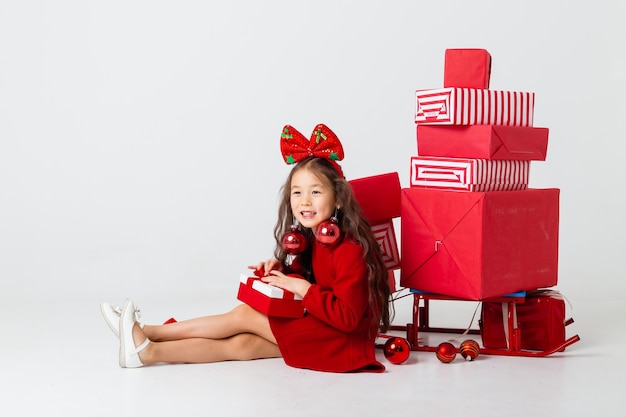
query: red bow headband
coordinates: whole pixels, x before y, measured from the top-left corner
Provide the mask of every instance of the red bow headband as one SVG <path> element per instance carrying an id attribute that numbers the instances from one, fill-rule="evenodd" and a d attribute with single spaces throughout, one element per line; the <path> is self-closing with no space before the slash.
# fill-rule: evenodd
<path id="1" fill-rule="evenodd" d="M 338 138 L 332 130 L 323 124 L 318 124 L 313 131 L 310 140 L 305 138 L 302 134 L 290 125 L 286 125 L 282 130 L 280 143 L 281 151 L 284 161 L 288 164 L 294 164 L 301 161 L 310 156 L 318 157 L 328 159 L 343 177 L 343 173 L 337 162 L 343 160 L 344 154 L 342 145 Z"/>

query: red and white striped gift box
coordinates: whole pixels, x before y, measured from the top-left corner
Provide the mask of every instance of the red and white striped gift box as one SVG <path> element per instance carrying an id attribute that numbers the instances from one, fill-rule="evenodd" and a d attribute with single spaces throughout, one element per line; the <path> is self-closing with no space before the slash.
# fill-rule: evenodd
<path id="1" fill-rule="evenodd" d="M 375 238 L 379 245 L 385 265 L 389 271 L 401 268 L 400 267 L 400 259 L 399 254 L 393 221 L 391 219 L 382 223 L 370 226 Z"/>
<path id="2" fill-rule="evenodd" d="M 456 191 L 500 191 L 523 190 L 528 188 L 530 161 L 510 160 L 467 159 L 455 158 L 424 157 L 411 157 L 411 187 L 444 189 Z"/>
<path id="3" fill-rule="evenodd" d="M 488 124 L 495 125 L 524 126 L 533 126 L 534 106 L 534 93 L 490 90 L 486 89 L 460 88 L 451 87 L 442 89 L 416 90 L 416 109 L 415 122 L 419 124 L 464 125 Z"/>

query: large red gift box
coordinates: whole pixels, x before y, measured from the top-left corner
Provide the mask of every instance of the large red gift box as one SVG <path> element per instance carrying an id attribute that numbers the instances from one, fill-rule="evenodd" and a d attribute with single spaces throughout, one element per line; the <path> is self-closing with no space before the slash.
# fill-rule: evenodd
<path id="1" fill-rule="evenodd" d="M 459 192 L 412 188 L 402 189 L 401 256 L 402 261 L 400 282 L 402 287 L 472 300 L 477 300 L 527 290 L 557 285 L 559 209 L 559 189 L 532 189 L 502 192 Z"/>
<path id="2" fill-rule="evenodd" d="M 251 277 L 242 274 L 240 277 L 239 289 L 237 298 L 257 310 L 269 316 L 299 318 L 304 315 L 304 309 L 301 297 L 290 292 L 268 284 L 263 282 L 258 277 Z"/>
<path id="3" fill-rule="evenodd" d="M 534 93 L 451 87 L 442 89 L 416 90 L 416 109 L 415 122 L 419 124 L 462 125 L 488 124 L 493 125 L 532 126 L 534 113 Z"/>
<path id="4" fill-rule="evenodd" d="M 441 126 L 424 125 L 417 124 L 416 131 L 418 152 L 419 156 L 436 156 L 460 158 L 472 158 L 496 160 L 529 160 L 546 161 L 549 128 L 490 125 Z"/>
<path id="5" fill-rule="evenodd" d="M 523 190 L 528 188 L 530 161 L 502 160 L 472 159 L 432 157 L 411 157 L 411 187 L 443 189 L 461 191 L 500 191 Z"/>
<path id="6" fill-rule="evenodd" d="M 472 48 L 467 49 L 455 48 L 455 49 L 445 49 L 444 72 L 444 87 L 463 87 L 485 89 L 489 88 L 490 75 L 491 69 L 491 56 L 488 51 L 484 49 Z"/>
<path id="7" fill-rule="evenodd" d="M 536 290 L 528 293 L 524 302 L 520 304 L 513 304 L 515 309 L 514 314 L 520 334 L 520 347 L 527 350 L 548 351 L 557 347 L 565 341 L 566 331 L 565 302 L 563 297 L 557 290 Z M 508 331 L 507 318 L 509 305 L 507 303 L 483 302 L 479 325 L 483 346 L 487 348 L 500 349 L 508 348 L 506 332 Z"/>

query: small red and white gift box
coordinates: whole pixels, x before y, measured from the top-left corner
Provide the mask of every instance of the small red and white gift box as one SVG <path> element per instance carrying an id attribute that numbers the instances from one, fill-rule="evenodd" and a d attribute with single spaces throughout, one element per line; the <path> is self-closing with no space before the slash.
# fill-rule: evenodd
<path id="1" fill-rule="evenodd" d="M 400 268 L 400 258 L 394 226 L 392 220 L 391 220 L 371 226 L 372 231 L 377 242 L 381 250 L 382 257 L 386 267 L 390 271 Z"/>
<path id="2" fill-rule="evenodd" d="M 270 316 L 297 318 L 304 316 L 304 308 L 302 304 L 302 297 L 298 295 L 266 283 L 262 281 L 257 277 L 251 277 L 241 273 L 237 298 L 241 301 L 249 305 L 259 311 Z"/>
<path id="3" fill-rule="evenodd" d="M 528 188 L 530 161 L 473 159 L 430 157 L 411 157 L 411 187 L 443 189 L 457 191 L 500 191 L 523 190 Z"/>
<path id="4" fill-rule="evenodd" d="M 480 124 L 522 126 L 533 126 L 534 106 L 534 93 L 491 90 L 487 89 L 461 88 L 452 87 L 439 89 L 416 90 L 416 107 L 415 122 L 419 124 L 462 125 L 475 125 Z"/>

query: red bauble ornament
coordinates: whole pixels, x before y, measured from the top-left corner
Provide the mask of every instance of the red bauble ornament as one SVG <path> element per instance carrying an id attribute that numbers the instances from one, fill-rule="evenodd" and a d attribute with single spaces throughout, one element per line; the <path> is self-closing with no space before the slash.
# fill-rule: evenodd
<path id="1" fill-rule="evenodd" d="M 411 348 L 409 343 L 406 339 L 399 337 L 393 337 L 388 339 L 384 345 L 383 350 L 385 356 L 387 360 L 393 364 L 401 364 L 408 360 L 410 354 Z"/>
<path id="2" fill-rule="evenodd" d="M 316 239 L 321 245 L 326 246 L 331 246 L 335 244 L 340 240 L 341 236 L 341 230 L 339 226 L 335 217 L 332 217 L 330 220 L 320 223 L 317 228 L 315 234 Z"/>
<path id="3" fill-rule="evenodd" d="M 453 361 L 456 356 L 456 350 L 455 346 L 451 343 L 447 342 L 442 342 L 444 343 L 439 344 L 436 351 L 436 355 L 439 360 L 444 363 L 448 363 Z"/>
<path id="4" fill-rule="evenodd" d="M 460 346 L 460 352 L 463 358 L 467 361 L 472 361 L 478 357 L 480 348 L 478 343 L 474 340 L 470 339 L 462 342 Z"/>
<path id="5" fill-rule="evenodd" d="M 296 255 L 301 253 L 305 251 L 307 247 L 307 241 L 305 235 L 301 232 L 295 227 L 292 227 L 290 232 L 284 235 L 281 242 L 282 246 L 286 253 L 292 255 Z"/>

